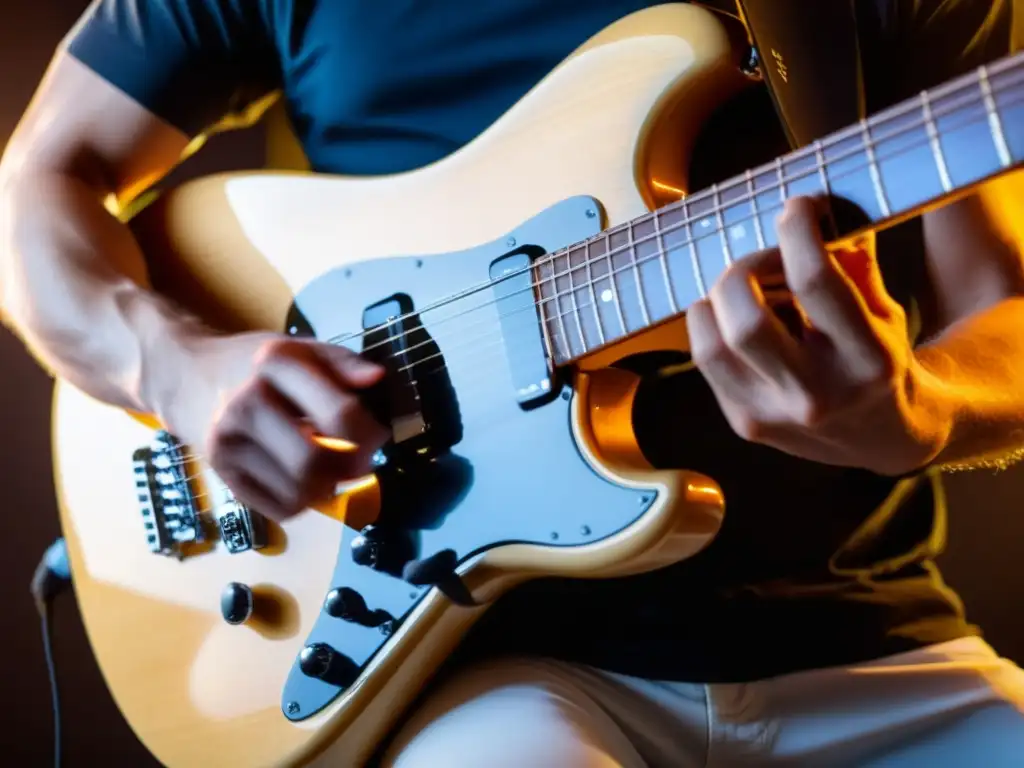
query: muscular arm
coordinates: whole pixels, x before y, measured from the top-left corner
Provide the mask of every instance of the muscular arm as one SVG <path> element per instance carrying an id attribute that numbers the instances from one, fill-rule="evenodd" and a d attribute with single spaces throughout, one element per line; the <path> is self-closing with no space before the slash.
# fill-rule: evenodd
<path id="1" fill-rule="evenodd" d="M 0 162 L 0 208 L 3 212 L 0 230 L 0 302 L 5 320 L 47 368 L 97 398 L 130 409 L 148 411 L 150 373 L 169 354 L 168 345 L 187 319 L 148 289 L 143 258 L 128 228 L 109 212 L 104 202 L 112 198 L 125 200 L 163 176 L 178 161 L 189 139 L 126 96 L 66 53 L 56 57 Z"/>
<path id="2" fill-rule="evenodd" d="M 1024 215 L 1024 179 L 1018 174 L 984 188 L 980 193 L 961 202 L 925 215 L 924 222 L 934 324 L 927 341 L 917 348 L 917 358 L 928 375 L 927 396 L 938 401 L 932 407 L 950 417 L 949 437 L 935 461 L 939 465 L 964 467 L 983 463 L 1003 465 L 1024 455 L 1024 232 L 1016 232 L 1014 219 Z"/>

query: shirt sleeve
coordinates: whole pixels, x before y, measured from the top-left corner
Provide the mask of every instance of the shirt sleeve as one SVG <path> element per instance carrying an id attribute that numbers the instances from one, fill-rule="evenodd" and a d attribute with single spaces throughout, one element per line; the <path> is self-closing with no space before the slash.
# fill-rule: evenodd
<path id="1" fill-rule="evenodd" d="M 95 0 L 63 41 L 64 50 L 147 109 L 190 136 L 198 135 L 228 116 L 236 113 L 279 88 L 280 62 L 270 30 L 268 0 Z"/>

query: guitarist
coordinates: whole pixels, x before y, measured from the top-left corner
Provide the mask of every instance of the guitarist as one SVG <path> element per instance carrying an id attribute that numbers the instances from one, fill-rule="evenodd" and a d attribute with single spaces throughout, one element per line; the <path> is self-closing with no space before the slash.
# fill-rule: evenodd
<path id="1" fill-rule="evenodd" d="M 724 531 L 707 551 L 687 562 L 644 576 L 605 582 L 547 581 L 516 590 L 489 614 L 467 646 L 467 662 L 424 701 L 398 734 L 385 761 L 403 766 L 812 765 L 1019 765 L 1024 753 L 1024 672 L 985 644 L 933 564 L 946 525 L 938 474 L 942 468 L 1011 463 L 1024 444 L 1024 266 L 1020 253 L 997 229 L 983 196 L 975 196 L 877 238 L 877 253 L 851 254 L 840 266 L 826 257 L 808 201 L 792 200 L 780 218 L 781 256 L 788 282 L 815 332 L 792 336 L 752 291 L 746 265 L 732 269 L 687 318 L 698 375 L 650 375 L 635 420 L 648 458 L 661 467 L 695 467 L 720 481 L 730 504 Z M 623 15 L 649 5 L 641 0 L 417 0 L 96 0 L 62 44 L 2 160 L 3 309 L 11 326 L 51 371 L 106 403 L 157 415 L 187 442 L 208 446 L 211 463 L 242 500 L 279 519 L 296 513 L 342 478 L 361 476 L 386 434 L 359 405 L 358 394 L 383 373 L 343 350 L 265 333 L 216 337 L 146 287 L 142 257 L 128 230 L 102 204 L 107 195 L 129 198 L 167 174 L 195 138 L 229 115 L 280 92 L 314 170 L 352 174 L 394 174 L 437 160 L 473 139 L 586 38 Z M 749 111 L 733 144 L 765 160 L 925 88 L 1012 52 L 1013 0 L 743 0 L 741 10 L 761 54 L 767 83 L 742 99 Z M 301 435 L 295 409 L 322 429 L 363 446 L 354 457 L 323 453 Z M 893 256 L 909 267 L 880 278 L 880 265 Z"/>

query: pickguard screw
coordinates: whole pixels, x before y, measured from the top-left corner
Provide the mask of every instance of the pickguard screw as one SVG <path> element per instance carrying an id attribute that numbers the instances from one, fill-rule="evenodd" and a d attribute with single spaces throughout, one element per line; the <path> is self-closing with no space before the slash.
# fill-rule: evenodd
<path id="1" fill-rule="evenodd" d="M 586 525 L 583 525 L 580 530 L 581 534 L 584 536 L 589 536 L 592 532 L 590 527 Z"/>
<path id="2" fill-rule="evenodd" d="M 647 504 L 650 500 L 649 496 L 645 495 L 640 497 L 639 502 L 641 504 Z"/>
<path id="3" fill-rule="evenodd" d="M 346 269 L 344 272 L 344 276 L 347 278 L 351 277 L 352 273 L 352 269 Z"/>
<path id="4" fill-rule="evenodd" d="M 571 396 L 571 395 L 570 391 L 566 390 L 561 395 L 562 399 L 566 401 L 570 400 Z"/>
<path id="5" fill-rule="evenodd" d="M 552 532 L 550 535 L 551 540 L 556 541 L 559 539 L 559 534 L 556 532 Z"/>
<path id="6" fill-rule="evenodd" d="M 597 211 L 591 208 L 586 210 L 586 217 L 591 219 L 595 218 L 597 215 Z"/>
<path id="7" fill-rule="evenodd" d="M 516 238 L 512 237 L 509 237 L 506 243 L 508 247 L 513 247 L 517 244 Z"/>
<path id="8" fill-rule="evenodd" d="M 287 712 L 292 715 L 298 714 L 300 710 L 300 707 L 298 703 L 294 701 L 287 703 Z"/>
<path id="9" fill-rule="evenodd" d="M 394 631 L 395 626 L 393 621 L 386 621 L 378 627 L 379 631 L 382 635 L 386 637 L 391 635 Z"/>
<path id="10" fill-rule="evenodd" d="M 423 265 L 423 261 L 419 259 L 417 259 L 415 263 L 416 268 L 421 268 Z"/>

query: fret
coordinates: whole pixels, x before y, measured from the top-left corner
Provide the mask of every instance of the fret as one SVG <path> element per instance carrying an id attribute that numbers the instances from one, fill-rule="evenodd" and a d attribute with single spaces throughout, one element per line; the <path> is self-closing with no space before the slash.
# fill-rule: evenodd
<path id="1" fill-rule="evenodd" d="M 1000 162 L 1004 168 L 1010 167 L 1013 161 L 1006 138 L 986 66 L 981 66 L 979 73 L 979 83 L 983 97 L 989 123 L 989 128 Z"/>
<path id="2" fill-rule="evenodd" d="M 775 160 L 776 177 L 778 186 L 779 198 L 781 204 L 784 205 L 787 198 L 787 182 L 783 166 L 783 159 L 780 157 Z"/>
<path id="3" fill-rule="evenodd" d="M 662 237 L 660 225 L 660 213 L 656 211 L 653 215 L 655 234 L 655 242 L 659 252 L 658 260 L 662 270 L 665 287 L 669 302 L 670 313 L 676 314 L 680 311 L 675 294 L 675 288 L 670 274 L 669 267 L 668 249 Z"/>
<path id="4" fill-rule="evenodd" d="M 882 183 L 881 174 L 876 157 L 870 131 L 870 126 L 867 120 L 862 120 L 860 124 L 862 133 L 864 149 L 867 157 L 868 165 L 878 204 L 883 216 L 887 217 L 891 215 L 889 204 Z"/>
<path id="5" fill-rule="evenodd" d="M 682 205 L 682 209 L 684 213 L 685 231 L 687 236 L 689 253 L 692 268 L 697 284 L 701 298 L 708 296 L 708 292 L 701 267 L 693 229 L 693 221 L 691 212 L 687 201 L 683 201 Z"/>
<path id="6" fill-rule="evenodd" d="M 587 346 L 579 316 L 574 314 L 572 318 L 576 321 L 575 333 L 571 333 L 565 321 L 570 312 L 566 307 L 566 300 L 575 304 L 572 288 L 571 265 L 569 255 L 565 253 L 554 253 L 551 258 L 551 265 L 554 277 L 555 305 L 556 317 L 559 327 L 558 329 L 568 348 L 570 356 L 575 356 L 586 351 Z M 579 348 L 575 347 L 575 338 L 579 338 Z"/>
<path id="7" fill-rule="evenodd" d="M 831 190 L 821 140 L 815 140 L 813 145 L 815 156 L 815 161 L 817 165 L 819 177 L 823 193 L 827 196 L 831 196 Z"/>
<path id="8" fill-rule="evenodd" d="M 650 316 L 638 260 L 634 234 L 634 224 L 631 222 L 627 224 L 628 240 L 627 248 L 637 288 L 638 302 L 644 326 L 649 326 L 651 322 Z"/>
<path id="9" fill-rule="evenodd" d="M 598 297 L 597 311 L 601 316 L 607 339 L 612 340 L 628 334 L 628 328 L 612 270 L 612 262 L 608 252 L 608 238 L 606 234 L 587 243 L 587 257 L 592 266 L 592 273 L 594 277 L 594 287 Z"/>
<path id="10" fill-rule="evenodd" d="M 603 346 L 607 341 L 604 325 L 602 321 L 597 294 L 595 286 L 592 264 L 587 246 L 583 245 L 583 256 L 586 267 L 586 280 L 589 297 L 591 301 L 596 322 L 596 327 L 599 339 L 599 344 Z"/>
<path id="11" fill-rule="evenodd" d="M 673 304 L 677 307 L 686 308 L 704 296 L 697 283 L 693 267 L 690 238 L 686 226 L 687 218 L 684 203 L 677 203 L 657 212 L 657 216 L 662 242 L 664 243 L 666 267 L 671 277 L 671 285 L 675 295 Z"/>
<path id="12" fill-rule="evenodd" d="M 723 216 L 721 194 L 718 185 L 714 184 L 712 187 L 712 197 L 714 210 L 719 233 L 723 259 L 726 266 L 732 265 L 733 261 L 725 223 Z"/>
<path id="13" fill-rule="evenodd" d="M 922 113 L 932 153 L 938 172 L 943 191 L 947 193 L 952 191 L 953 185 L 949 172 L 932 108 L 928 92 L 924 90 L 921 94 Z"/>
<path id="14" fill-rule="evenodd" d="M 758 250 L 764 250 L 767 248 L 761 221 L 761 216 L 757 202 L 757 196 L 755 192 L 754 179 L 752 171 L 748 170 L 746 173 L 746 183 L 748 195 L 750 199 L 751 210 Z"/>
<path id="15" fill-rule="evenodd" d="M 583 313 L 581 309 L 579 293 L 587 291 L 587 284 L 579 284 L 578 279 L 583 269 L 589 275 L 589 265 L 584 247 L 575 246 L 568 251 L 567 260 L 568 264 L 571 308 L 579 334 L 580 339 L 584 352 L 602 343 L 602 334 L 599 328 L 592 328 L 588 321 L 589 313 Z"/>
<path id="16" fill-rule="evenodd" d="M 540 307 L 543 322 L 545 342 L 550 360 L 563 360 L 571 357 L 571 348 L 565 335 L 564 325 L 560 318 L 557 303 L 557 291 L 554 272 L 554 258 L 545 258 L 538 261 L 534 271 L 537 276 L 536 285 L 539 296 L 538 303 Z"/>

